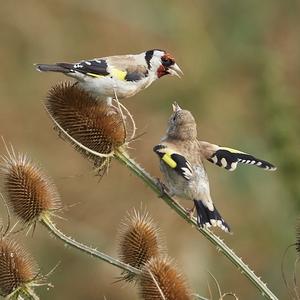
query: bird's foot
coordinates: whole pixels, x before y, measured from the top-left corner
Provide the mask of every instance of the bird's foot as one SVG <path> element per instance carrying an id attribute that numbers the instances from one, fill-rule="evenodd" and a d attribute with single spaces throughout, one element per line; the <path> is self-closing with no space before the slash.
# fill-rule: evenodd
<path id="1" fill-rule="evenodd" d="M 195 206 L 191 207 L 193 208 L 187 208 L 185 209 L 186 211 L 187 216 L 192 220 L 195 212 Z"/>
<path id="2" fill-rule="evenodd" d="M 168 189 L 167 188 L 163 182 L 158 178 L 156 178 L 156 185 L 158 188 L 160 192 L 158 196 L 160 197 L 158 198 L 162 198 L 166 193 Z"/>

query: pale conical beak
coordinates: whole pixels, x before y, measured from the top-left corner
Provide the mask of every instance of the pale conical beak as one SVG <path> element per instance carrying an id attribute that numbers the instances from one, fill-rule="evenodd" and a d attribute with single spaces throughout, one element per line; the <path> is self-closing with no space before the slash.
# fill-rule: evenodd
<path id="1" fill-rule="evenodd" d="M 179 66 L 175 63 L 175 64 L 169 67 L 168 68 L 168 73 L 173 76 L 177 76 L 177 77 L 181 78 L 182 75 L 184 75 L 182 71 Z"/>
<path id="2" fill-rule="evenodd" d="M 173 111 L 174 112 L 181 110 L 182 110 L 181 107 L 176 103 L 178 102 L 174 102 L 172 105 Z"/>

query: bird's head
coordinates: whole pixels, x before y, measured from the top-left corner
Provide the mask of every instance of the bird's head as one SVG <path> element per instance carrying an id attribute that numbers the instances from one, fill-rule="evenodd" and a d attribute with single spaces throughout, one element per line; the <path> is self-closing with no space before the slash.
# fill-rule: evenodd
<path id="1" fill-rule="evenodd" d="M 182 109 L 181 108 L 175 101 L 172 105 L 173 111 L 173 112 L 170 117 L 168 122 L 167 137 L 183 140 L 196 139 L 197 137 L 197 132 L 196 123 L 194 118 L 190 111 Z"/>
<path id="2" fill-rule="evenodd" d="M 169 74 L 173 76 L 176 76 L 180 78 L 183 73 L 179 67 L 176 63 L 174 57 L 169 53 L 163 50 L 153 49 L 155 50 L 149 50 L 145 52 L 145 58 L 149 71 L 153 71 L 157 76 L 159 78 L 165 75 Z"/>

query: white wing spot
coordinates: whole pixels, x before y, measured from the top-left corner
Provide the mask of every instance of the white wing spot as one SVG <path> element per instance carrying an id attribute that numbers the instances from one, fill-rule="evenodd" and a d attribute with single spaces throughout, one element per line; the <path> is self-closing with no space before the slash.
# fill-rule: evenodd
<path id="1" fill-rule="evenodd" d="M 190 179 L 192 176 L 192 172 L 190 171 L 191 170 L 185 167 L 184 167 L 182 168 L 181 168 L 183 172 L 184 177 L 188 179 Z"/>
<path id="2" fill-rule="evenodd" d="M 186 164 L 190 170 L 192 170 L 192 166 L 191 165 L 187 160 Z"/>
<path id="3" fill-rule="evenodd" d="M 217 221 L 214 219 L 210 219 L 210 221 L 212 225 L 212 226 L 216 227 L 217 225 Z"/>
<path id="4" fill-rule="evenodd" d="M 221 220 L 217 220 L 217 225 L 218 227 L 222 227 L 222 225 L 223 225 Z"/>
<path id="5" fill-rule="evenodd" d="M 207 222 L 206 221 L 205 226 L 206 228 L 210 228 L 211 226 L 211 224 Z"/>
<path id="6" fill-rule="evenodd" d="M 214 156 L 211 158 L 213 162 L 214 163 L 216 164 L 218 160 L 219 159 L 215 156 Z"/>
<path id="7" fill-rule="evenodd" d="M 237 166 L 237 162 L 233 162 L 231 165 L 231 168 L 228 170 L 233 171 L 235 170 Z"/>
<path id="8" fill-rule="evenodd" d="M 87 61 L 83 62 L 88 65 L 91 65 L 91 62 Z"/>
<path id="9" fill-rule="evenodd" d="M 222 158 L 221 161 L 222 166 L 225 167 L 227 166 L 227 162 L 225 158 Z"/>

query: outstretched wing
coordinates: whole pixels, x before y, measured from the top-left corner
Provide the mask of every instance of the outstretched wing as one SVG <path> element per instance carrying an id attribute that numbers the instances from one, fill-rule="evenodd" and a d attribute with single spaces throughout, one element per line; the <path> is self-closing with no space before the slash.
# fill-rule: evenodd
<path id="1" fill-rule="evenodd" d="M 193 170 L 191 165 L 187 159 L 182 155 L 169 148 L 165 145 L 159 144 L 154 147 L 153 150 L 160 158 L 165 164 L 187 180 L 191 179 L 193 175 Z"/>
<path id="2" fill-rule="evenodd" d="M 235 149 L 223 147 L 205 142 L 200 142 L 201 152 L 206 159 L 211 162 L 230 171 L 232 171 L 236 169 L 238 163 L 246 164 L 250 165 L 254 165 L 269 171 L 275 171 L 276 167 L 272 164 L 264 160 L 259 159 L 251 155 Z"/>

